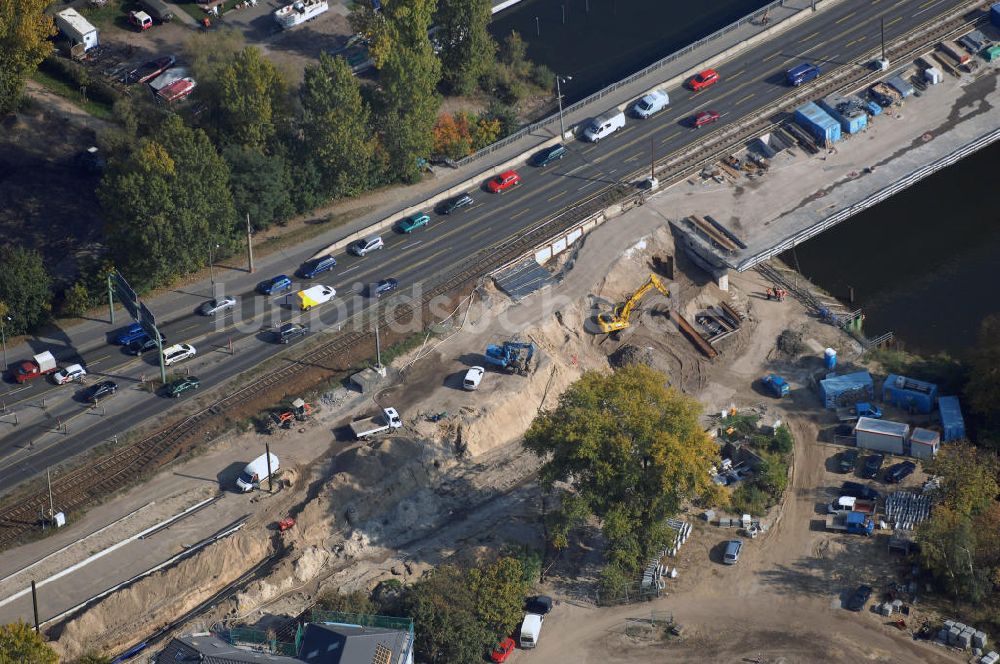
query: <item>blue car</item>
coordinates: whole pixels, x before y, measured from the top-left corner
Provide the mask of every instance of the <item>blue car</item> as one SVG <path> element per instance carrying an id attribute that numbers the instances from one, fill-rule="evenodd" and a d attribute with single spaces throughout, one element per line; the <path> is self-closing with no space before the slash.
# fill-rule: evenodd
<path id="1" fill-rule="evenodd" d="M 136 340 L 148 338 L 140 323 L 136 322 L 118 332 L 114 339 L 114 342 L 119 345 L 126 345 Z"/>
<path id="2" fill-rule="evenodd" d="M 308 261 L 302 265 L 299 272 L 302 277 L 308 279 L 313 279 L 316 275 L 332 270 L 337 264 L 336 260 L 331 256 L 327 255 L 316 259 Z"/>
<path id="3" fill-rule="evenodd" d="M 292 280 L 286 275 L 280 275 L 261 282 L 257 286 L 257 291 L 262 294 L 266 295 L 270 295 L 287 291 L 292 290 Z"/>

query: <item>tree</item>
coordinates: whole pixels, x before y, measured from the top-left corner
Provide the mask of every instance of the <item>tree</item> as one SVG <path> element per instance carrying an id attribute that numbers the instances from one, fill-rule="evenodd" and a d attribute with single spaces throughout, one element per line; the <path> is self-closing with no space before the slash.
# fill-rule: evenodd
<path id="1" fill-rule="evenodd" d="M 0 0 L 0 55 L 0 108 L 0 116 L 15 110 L 23 92 L 25 80 L 36 70 L 38 66 L 52 51 L 52 44 L 48 39 L 56 33 L 52 17 L 43 11 L 50 3 L 46 0 Z"/>
<path id="2" fill-rule="evenodd" d="M 111 661 L 110 657 L 94 653 L 88 653 L 75 662 L 78 664 L 110 664 Z"/>
<path id="3" fill-rule="evenodd" d="M 551 491 L 557 482 L 567 482 L 573 491 L 562 499 L 578 512 L 585 506 L 586 512 L 602 519 L 609 560 L 617 560 L 627 572 L 634 571 L 661 542 L 656 541 L 662 533 L 658 526 L 665 518 L 678 511 L 685 500 L 711 490 L 708 469 L 718 454 L 715 446 L 699 425 L 700 404 L 666 385 L 666 376 L 644 366 L 631 366 L 612 374 L 588 372 L 562 395 L 556 408 L 537 416 L 525 436 L 524 446 L 544 460 L 538 476 L 543 487 Z"/>
<path id="4" fill-rule="evenodd" d="M 85 283 L 81 281 L 77 281 L 71 287 L 66 290 L 60 312 L 62 315 L 72 317 L 80 317 L 85 314 L 92 304 L 88 290 Z"/>
<path id="5" fill-rule="evenodd" d="M 6 310 L 5 316 L 11 318 L 3 321 L 6 336 L 14 336 L 34 330 L 49 320 L 51 312 L 50 278 L 46 271 L 44 260 L 38 252 L 11 244 L 0 245 L 0 266 L 3 266 L 3 277 L 0 281 L 0 301 Z"/>
<path id="6" fill-rule="evenodd" d="M 441 46 L 441 59 L 444 82 L 454 94 L 467 95 L 475 91 L 481 78 L 496 66 L 495 55 L 498 47 L 487 30 L 492 16 L 490 0 L 439 0 L 436 24 L 441 28 L 437 36 Z"/>
<path id="7" fill-rule="evenodd" d="M 239 217 L 244 218 L 248 213 L 255 228 L 264 229 L 277 222 L 281 222 L 292 216 L 295 210 L 291 196 L 293 182 L 288 164 L 281 154 L 266 155 L 255 148 L 231 145 L 223 149 L 222 155 L 229 167 L 230 173 L 230 187 L 234 207 Z"/>
<path id="8" fill-rule="evenodd" d="M 317 599 L 317 607 L 325 611 L 364 614 L 373 614 L 377 613 L 376 607 L 367 593 L 359 590 L 348 593 L 342 593 L 338 591 L 323 592 Z"/>
<path id="9" fill-rule="evenodd" d="M 250 46 L 241 50 L 222 71 L 219 80 L 220 127 L 221 137 L 227 142 L 264 150 L 275 133 L 275 124 L 284 113 L 285 107 L 286 84 L 278 70 L 262 53 L 258 48 Z"/>
<path id="10" fill-rule="evenodd" d="M 137 289 L 145 290 L 164 283 L 179 275 L 205 266 L 216 244 L 222 245 L 216 257 L 237 245 L 236 216 L 229 187 L 229 171 L 225 161 L 219 156 L 204 131 L 187 127 L 177 115 L 169 115 L 152 139 L 143 140 L 131 155 L 121 160 L 112 160 L 98 189 L 98 196 L 105 214 L 108 243 L 117 266 Z"/>
<path id="11" fill-rule="evenodd" d="M 414 620 L 416 659 L 433 664 L 480 664 L 484 651 L 495 643 L 491 634 L 476 620 L 475 607 L 467 576 L 461 569 L 450 565 L 444 565 L 430 571 L 412 587 L 405 601 L 405 613 Z"/>
<path id="12" fill-rule="evenodd" d="M 521 561 L 516 558 L 504 556 L 486 565 L 468 570 L 469 584 L 473 597 L 476 617 L 480 624 L 490 633 L 494 642 L 512 633 L 522 616 L 524 600 L 529 588 Z"/>
<path id="13" fill-rule="evenodd" d="M 185 59 L 189 63 L 191 71 L 198 84 L 198 94 L 200 99 L 205 100 L 208 108 L 203 124 L 216 136 L 221 122 L 222 77 L 224 71 L 228 68 L 235 58 L 245 48 L 245 39 L 242 32 L 231 28 L 210 32 L 202 31 L 196 32 L 184 42 Z"/>
<path id="14" fill-rule="evenodd" d="M 51 647 L 46 644 L 38 633 L 33 630 L 31 626 L 20 620 L 16 623 L 0 625 L 0 664 L 58 664 L 58 657 Z"/>
<path id="15" fill-rule="evenodd" d="M 986 317 L 981 324 L 976 347 L 971 355 L 972 370 L 965 390 L 972 410 L 981 415 L 991 424 L 1000 423 L 1000 314 L 993 314 Z"/>
<path id="16" fill-rule="evenodd" d="M 938 455 L 930 465 L 928 470 L 939 478 L 940 484 L 938 492 L 943 504 L 963 516 L 973 516 L 982 512 L 995 501 L 1000 491 L 998 483 L 1000 468 L 996 454 L 990 451 L 978 449 L 967 443 L 957 443 L 943 447 Z"/>
<path id="17" fill-rule="evenodd" d="M 454 114 L 444 113 L 439 116 L 434 128 L 433 152 L 453 159 L 457 159 L 467 156 L 472 153 L 472 131 L 468 123 L 467 114 L 460 112 Z"/>
<path id="18" fill-rule="evenodd" d="M 375 141 L 370 124 L 370 110 L 362 98 L 358 81 L 347 62 L 342 57 L 335 58 L 323 53 L 318 65 L 306 68 L 300 94 L 303 110 L 303 128 L 312 158 L 323 175 L 325 189 L 328 196 L 335 198 L 359 195 L 370 185 L 370 174 L 375 146 Z"/>
<path id="19" fill-rule="evenodd" d="M 435 0 L 395 0 L 385 3 L 377 19 L 379 27 L 371 50 L 381 52 L 381 43 L 391 44 L 384 54 L 373 58 L 380 69 L 379 73 L 381 110 L 380 132 L 388 161 L 388 174 L 392 179 L 413 182 L 419 178 L 419 159 L 429 157 L 433 146 L 433 130 L 441 100 L 435 91 L 440 78 L 441 65 L 432 48 L 427 33 L 435 7 Z"/>

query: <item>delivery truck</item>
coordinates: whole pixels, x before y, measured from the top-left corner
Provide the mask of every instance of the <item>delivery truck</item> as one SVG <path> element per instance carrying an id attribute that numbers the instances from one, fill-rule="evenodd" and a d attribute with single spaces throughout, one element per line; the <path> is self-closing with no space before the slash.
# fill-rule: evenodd
<path id="1" fill-rule="evenodd" d="M 333 287 L 321 285 L 316 285 L 296 293 L 297 300 L 302 311 L 307 311 L 314 307 L 327 302 L 336 296 L 336 291 Z"/>
<path id="2" fill-rule="evenodd" d="M 386 434 L 402 427 L 402 422 L 397 410 L 391 407 L 386 407 L 380 414 L 373 417 L 359 419 L 351 422 L 350 427 L 355 436 L 358 440 L 362 440 L 382 434 Z"/>
<path id="3" fill-rule="evenodd" d="M 57 364 L 53 354 L 47 350 L 34 356 L 31 360 L 25 361 L 18 365 L 14 370 L 14 377 L 17 383 L 22 384 L 39 376 L 54 373 L 57 369 Z"/>
<path id="4" fill-rule="evenodd" d="M 847 512 L 859 512 L 867 514 L 874 514 L 876 505 L 875 501 L 865 500 L 852 496 L 841 496 L 826 507 L 829 514 L 837 514 Z"/>
<path id="5" fill-rule="evenodd" d="M 268 479 L 269 473 L 268 454 L 263 454 L 258 457 L 246 465 L 236 480 L 236 485 L 239 490 L 245 493 L 251 491 L 260 485 L 260 483 Z M 269 452 L 270 462 L 270 474 L 276 474 L 279 469 L 279 458 L 274 454 Z"/>

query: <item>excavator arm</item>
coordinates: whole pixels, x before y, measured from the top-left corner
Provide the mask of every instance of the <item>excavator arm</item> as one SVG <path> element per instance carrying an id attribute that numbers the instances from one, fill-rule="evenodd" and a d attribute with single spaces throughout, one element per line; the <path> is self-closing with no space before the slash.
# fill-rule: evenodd
<path id="1" fill-rule="evenodd" d="M 628 327 L 631 314 L 635 307 L 649 291 L 655 288 L 669 298 L 670 293 L 657 276 L 651 274 L 648 281 L 642 286 L 622 305 L 611 315 L 603 314 L 597 319 L 603 333 L 615 332 Z"/>

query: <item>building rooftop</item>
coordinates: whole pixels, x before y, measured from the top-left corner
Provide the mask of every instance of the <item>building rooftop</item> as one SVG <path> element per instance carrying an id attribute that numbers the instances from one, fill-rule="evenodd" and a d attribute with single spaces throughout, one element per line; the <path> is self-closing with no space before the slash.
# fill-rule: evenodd
<path id="1" fill-rule="evenodd" d="M 909 431 L 909 425 L 904 423 L 865 417 L 860 417 L 855 429 L 867 432 L 905 437 Z"/>
<path id="2" fill-rule="evenodd" d="M 910 438 L 911 442 L 915 442 L 921 444 L 932 445 L 938 442 L 940 437 L 938 433 L 924 428 L 917 427 L 913 429 Z"/>

